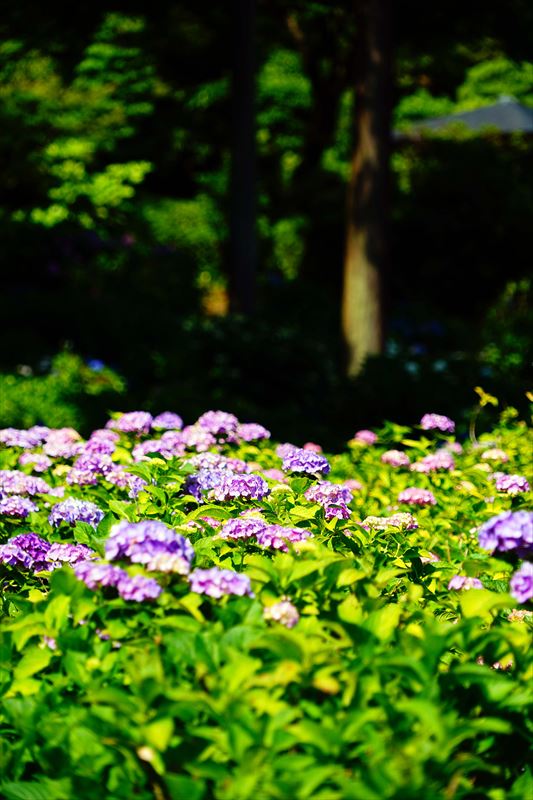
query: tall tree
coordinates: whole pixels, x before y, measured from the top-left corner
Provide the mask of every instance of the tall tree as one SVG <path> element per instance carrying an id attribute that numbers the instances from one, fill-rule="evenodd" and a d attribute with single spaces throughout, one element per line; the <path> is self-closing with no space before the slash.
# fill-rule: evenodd
<path id="1" fill-rule="evenodd" d="M 253 313 L 255 302 L 255 289 L 257 266 L 255 161 L 255 110 L 254 106 L 255 86 L 255 30 L 256 0 L 234 0 L 234 38 L 232 52 L 232 117 L 230 215 L 230 301 L 232 310 L 246 314 Z"/>
<path id="2" fill-rule="evenodd" d="M 347 371 L 349 376 L 357 376 L 367 356 L 381 352 L 383 331 L 382 279 L 387 263 L 387 220 L 392 81 L 391 23 L 391 0 L 356 0 L 357 38 L 356 56 L 359 60 L 356 76 L 355 99 L 355 144 L 351 164 L 351 171 L 347 195 L 347 226 L 342 307 L 342 327 L 347 350 Z"/>

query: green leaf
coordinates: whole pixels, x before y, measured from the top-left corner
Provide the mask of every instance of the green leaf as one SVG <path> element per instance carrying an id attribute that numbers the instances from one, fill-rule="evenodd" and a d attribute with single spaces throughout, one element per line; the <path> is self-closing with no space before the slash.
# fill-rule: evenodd
<path id="1" fill-rule="evenodd" d="M 49 647 L 33 647 L 26 653 L 18 664 L 14 671 L 14 675 L 16 680 L 24 679 L 33 675 L 48 666 L 53 657 L 53 653 Z"/>

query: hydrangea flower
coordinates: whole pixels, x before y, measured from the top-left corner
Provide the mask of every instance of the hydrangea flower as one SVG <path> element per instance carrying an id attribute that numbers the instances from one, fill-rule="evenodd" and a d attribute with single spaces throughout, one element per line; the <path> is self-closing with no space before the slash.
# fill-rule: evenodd
<path id="1" fill-rule="evenodd" d="M 358 431 L 354 434 L 353 441 L 366 445 L 372 445 L 376 443 L 378 439 L 377 435 L 372 431 L 367 429 L 363 429 Z"/>
<path id="2" fill-rule="evenodd" d="M 304 450 L 301 448 L 293 448 L 283 457 L 282 469 L 287 472 L 302 473 L 310 475 L 327 474 L 330 470 L 330 465 L 326 458 L 320 454 Z"/>
<path id="3" fill-rule="evenodd" d="M 386 452 L 382 454 L 381 459 L 382 462 L 391 466 L 396 467 L 402 467 L 410 465 L 410 461 L 409 457 L 405 452 L 398 450 L 393 449 Z"/>
<path id="4" fill-rule="evenodd" d="M 150 571 L 173 572 L 184 575 L 189 572 L 191 563 L 194 557 L 194 551 L 191 544 L 186 538 L 164 523 L 159 521 L 149 520 L 133 523 L 123 520 L 112 527 L 105 548 L 106 558 L 110 561 L 122 559 L 127 559 L 134 563 L 141 563 Z"/>
<path id="5" fill-rule="evenodd" d="M 77 431 L 71 428 L 52 429 L 48 435 L 43 448 L 45 454 L 53 458 L 69 459 L 77 456 L 82 451 L 84 446 Z"/>
<path id="6" fill-rule="evenodd" d="M 62 523 L 73 525 L 77 522 L 84 522 L 96 528 L 104 516 L 104 512 L 95 504 L 91 502 L 70 497 L 65 500 L 56 504 L 53 508 L 48 518 L 49 523 L 53 526 L 57 527 Z"/>
<path id="7" fill-rule="evenodd" d="M 82 544 L 58 543 L 52 543 L 47 553 L 47 560 L 49 564 L 49 568 L 53 569 L 61 566 L 65 563 L 71 564 L 75 564 L 81 561 L 85 561 L 96 557 L 97 555 L 94 551 Z"/>
<path id="8" fill-rule="evenodd" d="M 9 447 L 18 447 L 24 449 L 29 449 L 40 446 L 44 442 L 50 429 L 43 427 L 35 427 L 28 430 L 24 430 L 12 428 L 5 428 L 0 430 L 0 442 Z"/>
<path id="9" fill-rule="evenodd" d="M 524 562 L 510 580 L 510 585 L 511 595 L 520 603 L 524 603 L 533 598 L 533 563 L 529 562 Z"/>
<path id="10" fill-rule="evenodd" d="M 361 524 L 364 528 L 379 530 L 385 530 L 391 527 L 403 530 L 414 530 L 418 528 L 418 523 L 415 517 L 408 512 L 400 512 L 387 517 L 367 516 Z"/>
<path id="11" fill-rule="evenodd" d="M 271 438 L 271 433 L 265 428 L 262 425 L 254 423 L 245 423 L 239 425 L 237 429 L 237 435 L 240 440 L 244 442 L 249 442 L 267 439 Z"/>
<path id="12" fill-rule="evenodd" d="M 0 562 L 14 566 L 22 567 L 36 571 L 48 570 L 47 555 L 51 544 L 35 533 L 25 533 L 14 537 L 4 544 L 0 546 Z"/>
<path id="13" fill-rule="evenodd" d="M 196 424 L 191 426 L 186 426 L 181 433 L 181 440 L 184 446 L 189 449 L 193 449 L 199 452 L 204 452 L 208 450 L 217 443 L 215 436 L 211 432 L 200 425 Z"/>
<path id="14" fill-rule="evenodd" d="M 304 444 L 302 449 L 312 452 L 318 453 L 322 453 L 323 451 L 322 447 L 319 445 L 315 443 L 312 442 L 308 442 Z"/>
<path id="15" fill-rule="evenodd" d="M 455 575 L 451 579 L 447 586 L 448 590 L 458 590 L 481 589 L 484 587 L 479 579 L 465 576 Z"/>
<path id="16" fill-rule="evenodd" d="M 237 474 L 225 469 L 218 468 L 216 469 L 201 469 L 186 481 L 186 490 L 200 502 L 206 500 L 226 501 L 232 499 L 261 499 L 271 492 L 267 483 L 261 476 L 253 474 Z"/>
<path id="17" fill-rule="evenodd" d="M 491 448 L 481 453 L 481 458 L 486 461 L 496 461 L 501 463 L 505 463 L 509 461 L 509 457 L 502 449 L 498 448 Z"/>
<path id="18" fill-rule="evenodd" d="M 441 449 L 435 453 L 426 455 L 420 460 L 410 465 L 411 472 L 412 471 L 423 473 L 428 473 L 443 470 L 453 470 L 455 467 L 455 463 L 451 454 Z"/>
<path id="19" fill-rule="evenodd" d="M 267 527 L 267 523 L 261 518 L 249 516 L 247 517 L 242 516 L 237 518 L 231 519 L 224 523 L 218 536 L 224 539 L 248 539 L 256 536 Z"/>
<path id="20" fill-rule="evenodd" d="M 279 601 L 271 605 L 267 606 L 263 609 L 263 615 L 265 620 L 278 622 L 279 623 L 290 629 L 296 625 L 300 617 L 297 609 L 288 598 L 284 597 Z"/>
<path id="21" fill-rule="evenodd" d="M 230 413 L 218 410 L 212 410 L 206 412 L 199 417 L 196 424 L 210 433 L 214 436 L 223 436 L 229 438 L 235 438 L 239 427 L 239 421 L 236 416 Z"/>
<path id="22" fill-rule="evenodd" d="M 325 507 L 331 504 L 339 504 L 341 503 L 348 504 L 353 500 L 353 496 L 349 488 L 341 484 L 335 484 L 327 482 L 319 482 L 309 487 L 304 494 L 305 498 L 311 502 L 317 503 Z"/>
<path id="23" fill-rule="evenodd" d="M 0 515 L 2 515 L 24 519 L 31 513 L 38 511 L 38 506 L 31 500 L 25 497 L 21 497 L 17 495 L 13 495 L 0 498 Z"/>
<path id="24" fill-rule="evenodd" d="M 233 595 L 255 597 L 252 591 L 249 577 L 230 570 L 213 567 L 209 569 L 196 569 L 190 573 L 189 578 L 191 591 L 199 594 L 203 594 L 215 598 L 219 598 L 225 595 Z"/>
<path id="25" fill-rule="evenodd" d="M 255 535 L 258 545 L 264 548 L 270 548 L 283 551 L 288 552 L 287 542 L 294 544 L 312 538 L 311 532 L 307 530 L 276 525 L 269 525 Z"/>
<path id="26" fill-rule="evenodd" d="M 132 577 L 126 574 L 126 577 L 121 577 L 116 585 L 119 594 L 123 599 L 138 602 L 155 599 L 161 594 L 162 590 L 161 586 L 153 579 L 141 575 L 137 575 Z"/>
<path id="27" fill-rule="evenodd" d="M 263 476 L 269 480 L 276 481 L 284 483 L 288 482 L 286 475 L 284 474 L 282 470 L 274 468 L 270 468 L 272 469 L 267 469 L 262 472 Z"/>
<path id="28" fill-rule="evenodd" d="M 478 539 L 480 547 L 495 552 L 507 552 L 512 551 L 517 557 L 526 557 L 533 553 L 533 512 L 523 511 L 506 511 L 490 519 L 479 528 Z"/>
<path id="29" fill-rule="evenodd" d="M 73 565 L 74 572 L 77 578 L 85 583 L 88 588 L 94 590 L 101 586 L 106 587 L 116 587 L 121 579 L 128 577 L 127 573 L 119 567 L 99 561 L 94 561 L 89 560 L 79 562 Z"/>
<path id="30" fill-rule="evenodd" d="M 51 459 L 46 455 L 37 453 L 25 452 L 19 458 L 18 463 L 22 466 L 29 466 L 36 472 L 45 472 L 52 464 Z"/>
<path id="31" fill-rule="evenodd" d="M 51 487 L 41 478 L 28 475 L 20 471 L 14 470 L 0 470 L 0 491 L 9 494 L 27 495 L 44 494 L 49 493 Z"/>
<path id="32" fill-rule="evenodd" d="M 119 417 L 108 421 L 105 427 L 125 433 L 129 433 L 144 434 L 148 433 L 154 419 L 150 413 L 143 411 L 134 411 L 132 412 L 122 413 Z"/>
<path id="33" fill-rule="evenodd" d="M 429 490 L 413 487 L 409 487 L 398 494 L 398 502 L 406 504 L 425 506 L 432 505 L 436 505 L 436 499 L 432 492 Z"/>
<path id="34" fill-rule="evenodd" d="M 525 477 L 518 475 L 497 474 L 496 479 L 496 489 L 499 491 L 504 492 L 510 495 L 516 495 L 516 494 L 530 491 L 530 485 Z"/>
<path id="35" fill-rule="evenodd" d="M 152 421 L 152 428 L 155 430 L 180 430 L 183 426 L 183 420 L 179 415 L 173 412 L 167 411 L 159 414 Z"/>
<path id="36" fill-rule="evenodd" d="M 362 483 L 356 479 L 346 479 L 343 485 L 351 491 L 359 491 L 363 489 Z"/>
<path id="37" fill-rule="evenodd" d="M 425 413 L 420 421 L 420 425 L 423 430 L 438 430 L 447 433 L 453 433 L 455 430 L 455 422 L 448 417 L 443 415 L 432 413 Z"/>

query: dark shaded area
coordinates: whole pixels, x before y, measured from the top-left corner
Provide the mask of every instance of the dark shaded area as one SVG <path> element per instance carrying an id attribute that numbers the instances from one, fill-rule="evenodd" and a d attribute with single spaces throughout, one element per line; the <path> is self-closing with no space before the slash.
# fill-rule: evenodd
<path id="1" fill-rule="evenodd" d="M 394 151 L 386 341 L 384 355 L 371 359 L 356 382 L 344 378 L 340 320 L 346 181 L 353 138 L 353 99 L 349 94 L 356 77 L 357 16 L 352 3 L 278 2 L 257 2 L 256 52 L 239 52 L 237 28 L 227 6 L 205 3 L 79 3 L 66 14 L 56 1 L 42 8 L 8 1 L 1 26 L 0 185 L 0 264 L 3 294 L 0 370 L 9 373 L 24 364 L 43 374 L 51 358 L 67 345 L 85 360 L 99 359 L 125 377 L 130 391 L 115 401 L 122 407 L 173 408 L 191 420 L 208 407 L 220 407 L 271 426 L 278 437 L 303 441 L 311 438 L 333 447 L 359 427 L 377 424 L 385 417 L 411 422 L 429 409 L 465 419 L 478 383 L 501 399 L 521 406 L 530 358 L 528 347 L 532 323 L 527 304 L 533 206 L 533 141 L 527 135 L 435 138 L 398 142 Z M 473 6 L 437 3 L 430 37 L 420 23 L 422 4 L 411 1 L 395 17 L 396 100 L 421 86 L 452 94 L 470 65 L 503 53 L 524 59 L 524 29 L 531 15 L 527 3 L 512 2 L 518 24 L 511 29 L 495 3 L 483 4 L 483 28 Z M 257 305 L 254 316 L 223 316 L 232 267 L 231 228 L 240 246 L 240 279 L 248 299 L 241 310 Z M 125 177 L 86 190 L 75 173 L 81 163 L 89 180 L 104 180 L 109 165 L 149 162 L 150 170 L 138 184 Z M 245 255 L 253 262 L 253 162 L 250 107 L 256 103 L 257 229 L 260 257 L 255 291 Z M 231 192 L 231 155 L 238 151 L 245 190 L 238 204 Z M 63 220 L 44 224 L 34 212 L 62 203 L 69 213 Z M 231 108 L 231 67 L 243 70 L 241 99 Z M 90 156 L 66 156 L 66 139 L 92 146 Z M 256 59 L 256 98 L 251 97 L 251 63 Z M 93 417 L 84 409 L 88 426 L 100 424 L 100 406 Z M 115 28 L 103 25 L 111 11 L 120 18 Z M 462 43 L 456 60 L 448 55 L 453 41 Z M 231 120 L 244 120 L 238 138 Z M 83 54 L 96 42 L 100 50 L 89 56 Z M 6 42 L 19 42 L 19 50 L 6 49 Z M 137 28 L 127 20 L 143 19 Z"/>

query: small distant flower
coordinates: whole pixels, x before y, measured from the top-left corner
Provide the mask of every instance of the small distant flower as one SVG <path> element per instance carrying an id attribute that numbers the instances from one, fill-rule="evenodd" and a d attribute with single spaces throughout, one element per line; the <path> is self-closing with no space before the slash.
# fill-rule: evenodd
<path id="1" fill-rule="evenodd" d="M 35 533 L 26 533 L 14 537 L 4 544 L 0 546 L 0 562 L 9 565 L 31 569 L 36 572 L 48 569 L 47 555 L 51 544 Z"/>
<path id="2" fill-rule="evenodd" d="M 24 519 L 31 513 L 38 511 L 38 506 L 28 498 L 16 495 L 0 498 L 0 515 L 2 515 Z"/>
<path id="3" fill-rule="evenodd" d="M 245 423 L 239 425 L 237 429 L 237 436 L 241 441 L 248 442 L 256 441 L 270 438 L 271 434 L 266 428 L 259 424 L 253 423 Z"/>
<path id="4" fill-rule="evenodd" d="M 464 451 L 462 445 L 458 442 L 448 442 L 443 445 L 442 449 L 454 454 L 460 454 Z"/>
<path id="5" fill-rule="evenodd" d="M 248 576 L 226 569 L 221 569 L 214 567 L 209 569 L 197 569 L 190 573 L 189 578 L 191 591 L 199 594 L 203 594 L 215 598 L 219 598 L 225 595 L 233 595 L 254 597 Z"/>
<path id="6" fill-rule="evenodd" d="M 418 528 L 418 523 L 415 517 L 408 512 L 400 512 L 388 517 L 367 516 L 361 524 L 366 528 L 380 530 L 385 530 L 391 527 L 403 530 L 414 530 Z"/>
<path id="7" fill-rule="evenodd" d="M 278 481 L 283 483 L 287 483 L 287 478 L 285 474 L 282 470 L 274 468 L 270 468 L 272 469 L 267 469 L 262 472 L 263 476 L 269 480 Z"/>
<path id="8" fill-rule="evenodd" d="M 402 491 L 398 496 L 398 502 L 407 504 L 425 506 L 436 505 L 436 498 L 430 490 L 422 489 L 414 487 L 409 487 Z"/>
<path id="9" fill-rule="evenodd" d="M 322 453 L 323 451 L 321 446 L 315 443 L 311 442 L 308 442 L 303 445 L 303 449 L 312 452 L 318 453 Z"/>
<path id="10" fill-rule="evenodd" d="M 509 457 L 502 449 L 496 448 L 491 448 L 481 453 L 481 458 L 486 461 L 496 461 L 501 463 L 505 463 L 509 461 Z"/>
<path id="11" fill-rule="evenodd" d="M 150 413 L 142 411 L 134 411 L 121 414 L 118 418 L 109 420 L 105 427 L 126 433 L 148 433 L 152 424 L 153 418 Z"/>
<path id="12" fill-rule="evenodd" d="M 307 451 L 300 448 L 295 448 L 283 457 L 282 470 L 289 472 L 302 473 L 310 475 L 326 474 L 330 471 L 330 467 L 329 463 L 325 457 L 317 453 Z"/>
<path id="13" fill-rule="evenodd" d="M 523 622 L 524 620 L 528 620 L 533 616 L 533 612 L 523 609 L 512 609 L 507 618 L 509 622 Z"/>
<path id="14" fill-rule="evenodd" d="M 267 606 L 263 609 L 263 615 L 265 620 L 278 622 L 286 627 L 290 629 L 296 625 L 300 617 L 297 609 L 288 598 L 284 597 L 279 601 L 271 605 Z"/>
<path id="15" fill-rule="evenodd" d="M 191 563 L 194 557 L 194 551 L 189 540 L 161 521 L 149 520 L 133 523 L 123 520 L 112 527 L 105 548 L 106 558 L 110 561 L 122 559 L 126 559 L 134 563 L 143 564 L 149 571 L 172 572 L 184 575 L 189 572 Z"/>
<path id="16" fill-rule="evenodd" d="M 19 458 L 18 463 L 22 466 L 31 466 L 34 472 L 45 472 L 52 464 L 51 459 L 44 454 L 25 452 Z"/>
<path id="17" fill-rule="evenodd" d="M 56 650 L 57 649 L 57 645 L 56 640 L 55 638 L 44 635 L 43 638 L 43 645 L 47 647 L 52 650 Z"/>
<path id="18" fill-rule="evenodd" d="M 482 589 L 483 586 L 480 580 L 476 578 L 466 577 L 467 576 L 454 575 L 451 579 L 448 585 L 448 590 L 459 590 Z"/>
<path id="19" fill-rule="evenodd" d="M 357 431 L 354 435 L 353 440 L 356 442 L 367 445 L 372 445 L 376 443 L 378 438 L 376 434 L 372 431 L 365 429 Z"/>
<path id="20" fill-rule="evenodd" d="M 361 482 L 356 479 L 348 479 L 344 481 L 344 486 L 353 492 L 362 490 L 363 486 Z"/>
<path id="21" fill-rule="evenodd" d="M 258 545 L 265 548 L 270 548 L 283 551 L 288 553 L 288 548 L 287 543 L 295 544 L 306 540 L 313 537 L 311 532 L 303 529 L 286 527 L 277 525 L 270 525 L 257 533 L 256 537 Z"/>
<path id="22" fill-rule="evenodd" d="M 438 430 L 447 433 L 453 433 L 455 430 L 455 424 L 453 420 L 443 415 L 432 413 L 427 413 L 421 418 L 420 425 L 423 430 Z"/>
<path id="23" fill-rule="evenodd" d="M 506 511 L 490 519 L 479 528 L 478 539 L 480 547 L 495 552 L 507 552 L 512 551 L 517 557 L 527 557 L 533 553 L 533 512 L 523 511 Z"/>
<path id="24" fill-rule="evenodd" d="M 524 603 L 533 598 L 533 563 L 528 562 L 524 562 L 516 573 L 512 576 L 510 583 L 511 595 L 520 603 Z"/>
<path id="25" fill-rule="evenodd" d="M 94 503 L 70 497 L 54 506 L 48 518 L 49 523 L 54 526 L 58 526 L 62 523 L 73 525 L 77 522 L 89 523 L 95 529 L 104 517 L 104 512 Z"/>
<path id="26" fill-rule="evenodd" d="M 410 466 L 410 461 L 409 457 L 405 452 L 393 449 L 386 452 L 382 454 L 381 459 L 382 462 L 391 466 L 398 467 Z"/>
<path id="27" fill-rule="evenodd" d="M 170 411 L 166 411 L 156 416 L 152 422 L 152 428 L 155 430 L 180 430 L 183 426 L 183 421 L 180 416 Z"/>
<path id="28" fill-rule="evenodd" d="M 208 450 L 217 443 L 215 436 L 210 432 L 201 426 L 197 424 L 196 425 L 186 426 L 181 433 L 181 440 L 185 447 L 189 449 L 193 449 L 199 452 L 204 452 Z"/>
<path id="29" fill-rule="evenodd" d="M 421 563 L 425 564 L 428 563 L 433 563 L 438 562 L 441 560 L 438 555 L 432 552 L 428 552 L 430 553 L 426 556 L 421 555 L 420 558 Z"/>
<path id="30" fill-rule="evenodd" d="M 42 435 L 34 429 L 26 430 L 21 430 L 13 428 L 5 428 L 0 430 L 0 442 L 8 447 L 18 447 L 24 449 L 31 449 L 39 446 L 45 441 L 46 435 Z M 40 430 L 48 431 L 47 427 Z"/>
<path id="31" fill-rule="evenodd" d="M 515 495 L 519 493 L 530 491 L 530 485 L 525 477 L 518 475 L 511 475 L 499 474 L 496 478 L 496 489 L 499 491 L 504 492 L 510 495 Z"/>
<path id="32" fill-rule="evenodd" d="M 428 473 L 443 470 L 453 470 L 455 467 L 455 463 L 451 454 L 441 449 L 437 452 L 433 454 L 429 454 L 411 465 L 410 469 L 413 471 L 423 473 Z"/>

